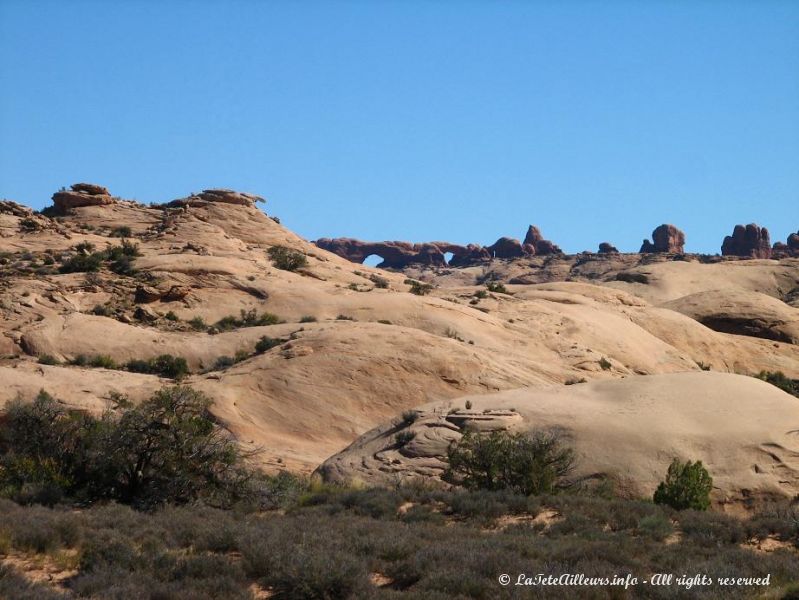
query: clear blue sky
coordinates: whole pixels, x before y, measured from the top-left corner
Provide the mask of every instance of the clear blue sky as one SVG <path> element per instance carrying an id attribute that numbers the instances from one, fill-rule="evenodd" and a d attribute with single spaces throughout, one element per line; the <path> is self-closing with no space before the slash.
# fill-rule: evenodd
<path id="1" fill-rule="evenodd" d="M 633 252 L 657 224 L 671 221 L 686 231 L 688 250 L 716 252 L 734 224 L 755 221 L 770 228 L 773 242 L 799 229 L 799 1 L 496 2 L 492 1 L 312 2 L 0 0 L 0 196 L 42 208 L 56 189 L 80 180 L 106 184 L 114 194 L 146 202 L 170 200 L 207 187 L 230 187 L 267 196 L 267 211 L 310 240 L 324 236 L 490 243 L 503 234 L 521 238 L 530 222 L 570 252 L 592 249 L 605 240 Z"/>

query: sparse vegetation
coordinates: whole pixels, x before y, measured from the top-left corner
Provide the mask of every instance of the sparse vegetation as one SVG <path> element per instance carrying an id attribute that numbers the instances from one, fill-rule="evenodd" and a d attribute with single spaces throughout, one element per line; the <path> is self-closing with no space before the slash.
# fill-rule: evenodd
<path id="1" fill-rule="evenodd" d="M 196 316 L 188 321 L 189 326 L 196 331 L 207 331 L 208 327 L 203 318 L 199 316 Z"/>
<path id="2" fill-rule="evenodd" d="M 707 510 L 710 506 L 710 494 L 713 482 L 712 478 L 700 461 L 694 462 L 688 461 L 684 463 L 675 458 L 669 466 L 665 481 L 661 482 L 654 494 L 653 500 L 657 504 L 665 504 L 677 510 L 691 509 L 696 510 Z"/>
<path id="3" fill-rule="evenodd" d="M 219 331 L 230 331 L 239 328 L 274 325 L 283 322 L 278 316 L 268 312 L 258 314 L 255 308 L 248 311 L 240 310 L 240 317 L 230 316 L 223 317 L 213 325 Z"/>
<path id="4" fill-rule="evenodd" d="M 503 283 L 492 281 L 486 282 L 486 287 L 489 292 L 500 293 L 505 294 L 509 294 L 508 290 Z"/>
<path id="5" fill-rule="evenodd" d="M 279 269 L 293 272 L 308 265 L 307 257 L 301 252 L 281 246 L 274 246 L 268 249 L 268 254 L 274 266 Z"/>
<path id="6" fill-rule="evenodd" d="M 266 352 L 271 349 L 285 342 L 285 340 L 273 338 L 266 336 L 262 336 L 258 341 L 255 346 L 255 352 L 259 354 Z"/>
<path id="7" fill-rule="evenodd" d="M 336 320 L 355 321 L 356 320 L 354 317 L 342 314 L 340 314 L 336 317 Z"/>
<path id="8" fill-rule="evenodd" d="M 53 356 L 49 354 L 43 354 L 38 356 L 38 363 L 45 365 L 57 365 L 61 363 Z"/>
<path id="9" fill-rule="evenodd" d="M 404 282 L 405 284 L 410 285 L 410 292 L 416 295 L 423 296 L 428 294 L 432 291 L 433 287 L 431 284 L 424 283 L 419 281 L 410 279 L 406 279 Z"/>
<path id="10" fill-rule="evenodd" d="M 314 316 L 307 315 L 302 317 L 301 318 L 299 322 L 302 323 L 306 323 L 317 322 L 317 318 Z"/>
<path id="11" fill-rule="evenodd" d="M 603 357 L 601 357 L 599 361 L 599 366 L 600 366 L 602 370 L 609 370 L 612 368 L 612 364 L 607 358 Z"/>
<path id="12" fill-rule="evenodd" d="M 128 226 L 117 226 L 112 229 L 110 233 L 110 237 L 126 238 L 130 238 L 132 235 L 132 229 Z"/>
<path id="13" fill-rule="evenodd" d="M 124 239 L 120 245 L 110 247 L 103 251 L 93 252 L 93 244 L 86 242 L 82 242 L 75 246 L 76 253 L 64 260 L 59 268 L 59 273 L 92 272 L 96 272 L 106 263 L 110 270 L 121 275 L 131 275 L 135 272 L 133 261 L 140 253 L 137 245 Z"/>
<path id="14" fill-rule="evenodd" d="M 395 442 L 396 446 L 400 447 L 404 446 L 416 437 L 416 433 L 412 431 L 406 430 L 398 432 L 395 436 Z"/>
<path id="15" fill-rule="evenodd" d="M 369 278 L 371 282 L 375 285 L 376 288 L 383 289 L 389 289 L 389 281 L 387 278 L 380 276 L 376 274 L 371 274 Z"/>

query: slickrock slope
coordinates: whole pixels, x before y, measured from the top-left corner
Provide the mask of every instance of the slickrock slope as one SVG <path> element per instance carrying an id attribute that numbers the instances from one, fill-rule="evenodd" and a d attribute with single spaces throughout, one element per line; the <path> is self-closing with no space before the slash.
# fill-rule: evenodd
<path id="1" fill-rule="evenodd" d="M 328 481 L 392 484 L 424 477 L 438 478 L 446 466 L 444 459 L 449 442 L 459 439 L 465 431 L 559 429 L 570 439 L 577 453 L 575 478 L 585 483 L 608 479 L 615 483 L 617 489 L 633 497 L 650 497 L 674 456 L 686 461 L 700 456 L 714 478 L 713 500 L 718 504 L 738 503 L 754 498 L 795 496 L 799 491 L 799 403 L 796 398 L 755 378 L 721 373 L 679 373 L 535 389 L 513 390 L 428 404 L 417 408 L 418 417 L 413 423 L 389 422 L 367 433 L 342 452 L 326 461 L 318 470 Z M 399 432 L 413 433 L 412 439 L 402 446 L 395 441 Z"/>
<path id="2" fill-rule="evenodd" d="M 736 260 L 707 264 L 688 254 L 675 262 L 670 254 L 559 254 L 534 230 L 529 237 L 537 246 L 515 259 L 490 259 L 479 245 L 467 250 L 480 260 L 467 266 L 416 263 L 396 273 L 356 264 L 299 237 L 255 207 L 259 197 L 228 190 L 209 190 L 154 207 L 120 199 L 101 186 L 82 184 L 65 193 L 112 200 L 60 206 L 39 214 L 13 202 L 0 202 L 0 407 L 18 396 L 29 398 L 43 388 L 73 406 L 101 412 L 116 392 L 138 401 L 171 380 L 125 370 L 75 365 L 81 355 L 106 357 L 118 365 L 168 355 L 185 358 L 191 373 L 184 381 L 211 395 L 217 417 L 244 445 L 261 447 L 264 466 L 309 471 L 363 433 L 407 409 L 426 403 L 519 388 L 534 388 L 577 380 L 611 380 L 666 373 L 699 372 L 702 366 L 725 372 L 781 371 L 799 378 L 799 346 L 789 342 L 791 319 L 783 318 L 786 335 L 775 341 L 746 331 L 708 327 L 689 296 L 706 292 L 708 305 L 735 290 L 768 295 L 770 310 L 793 316 L 799 296 L 799 260 Z M 279 269 L 268 252 L 278 246 L 303 255 L 307 263 L 291 271 Z M 136 256 L 119 259 L 122 240 L 137 247 Z M 764 309 L 757 298 L 735 306 L 750 312 Z M 264 335 L 276 342 L 257 353 L 255 345 Z M 423 286 L 406 284 L 407 276 L 431 283 L 428 294 Z M 434 242 L 436 252 L 453 251 L 442 242 Z M 487 291 L 486 281 L 505 284 Z"/>

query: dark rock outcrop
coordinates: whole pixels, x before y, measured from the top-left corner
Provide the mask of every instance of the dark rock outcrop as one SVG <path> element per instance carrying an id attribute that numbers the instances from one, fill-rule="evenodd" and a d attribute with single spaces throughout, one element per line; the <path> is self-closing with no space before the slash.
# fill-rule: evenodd
<path id="1" fill-rule="evenodd" d="M 679 229 L 673 225 L 669 224 L 663 224 L 656 228 L 652 233 L 652 242 L 645 239 L 640 249 L 639 253 L 661 253 L 684 254 L 685 234 Z"/>
<path id="2" fill-rule="evenodd" d="M 523 244 L 526 246 L 531 246 L 534 251 L 533 253 L 537 255 L 541 255 L 562 254 L 563 252 L 560 247 L 551 241 L 544 239 L 539 229 L 535 226 L 529 225 Z"/>
<path id="3" fill-rule="evenodd" d="M 742 225 L 736 225 L 731 236 L 725 236 L 721 249 L 722 256 L 735 256 L 761 258 L 771 258 L 771 246 L 768 230 L 753 223 L 744 226 Z"/>
<path id="4" fill-rule="evenodd" d="M 492 257 L 501 259 L 518 258 L 530 253 L 528 248 L 526 252 L 521 242 L 517 239 L 506 237 L 501 237 L 493 244 L 487 247 Z"/>
<path id="5" fill-rule="evenodd" d="M 264 198 L 253 194 L 245 193 L 227 189 L 210 189 L 202 191 L 197 197 L 205 201 L 250 206 L 257 202 L 265 202 Z"/>
<path id="6" fill-rule="evenodd" d="M 63 213 L 74 208 L 89 206 L 99 206 L 112 204 L 116 202 L 115 198 L 111 196 L 107 188 L 95 184 L 85 183 L 78 183 L 71 186 L 71 191 L 63 190 L 55 193 L 52 197 L 55 208 L 58 212 Z"/>
<path id="7" fill-rule="evenodd" d="M 772 249 L 772 258 L 799 257 L 799 232 L 795 233 L 791 233 L 787 239 L 787 243 L 781 242 L 776 242 Z"/>
<path id="8" fill-rule="evenodd" d="M 477 244 L 460 245 L 442 241 L 415 244 L 401 241 L 366 242 L 351 238 L 321 238 L 314 243 L 319 247 L 354 262 L 361 263 L 371 255 L 376 255 L 384 259 L 378 267 L 400 269 L 413 264 L 441 266 L 449 265 L 458 267 L 471 265 L 489 261 L 494 258 L 507 259 L 538 255 L 562 254 L 562 250 L 553 242 L 543 239 L 539 230 L 535 226 L 530 226 L 524 243 L 514 238 L 502 237 L 493 244 L 485 247 Z M 447 262 L 446 253 L 452 253 L 452 258 Z"/>
<path id="9" fill-rule="evenodd" d="M 599 244 L 598 253 L 603 254 L 618 254 L 619 250 L 611 244 L 607 242 L 603 242 Z"/>

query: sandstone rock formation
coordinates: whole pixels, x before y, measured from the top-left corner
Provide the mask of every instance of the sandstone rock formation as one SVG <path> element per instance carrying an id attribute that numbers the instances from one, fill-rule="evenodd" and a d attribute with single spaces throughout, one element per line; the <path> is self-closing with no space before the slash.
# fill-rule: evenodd
<path id="1" fill-rule="evenodd" d="M 55 208 L 58 212 L 63 213 L 71 209 L 80 207 L 106 205 L 113 204 L 116 200 L 111 195 L 107 188 L 95 184 L 83 183 L 78 183 L 71 186 L 71 191 L 60 191 L 55 193 L 52 197 Z"/>
<path id="2" fill-rule="evenodd" d="M 659 253 L 684 254 L 685 234 L 675 226 L 670 224 L 664 224 L 657 227 L 652 233 L 652 242 L 645 239 L 640 249 L 639 253 Z"/>
<path id="3" fill-rule="evenodd" d="M 759 330 L 713 331 L 691 307 L 691 300 L 669 307 L 666 303 L 704 291 L 717 304 L 737 290 L 768 295 L 734 308 L 755 324 L 772 316 L 763 310 L 789 300 L 799 285 L 797 261 L 672 261 L 668 255 L 603 254 L 539 256 L 528 243 L 520 259 L 492 260 L 487 248 L 476 245 L 392 243 L 398 265 L 411 258 L 443 265 L 446 252 L 454 253 L 448 268 L 427 269 L 420 262 L 410 263 L 399 273 L 357 265 L 302 239 L 251 205 L 209 201 L 196 196 L 190 205 L 156 208 L 125 201 L 69 211 L 57 221 L 34 215 L 63 229 L 22 230 L 29 211 L 6 203 L 0 211 L 0 407 L 18 396 L 31 399 L 43 388 L 70 406 L 103 412 L 112 392 L 127 393 L 134 403 L 171 381 L 157 376 L 67 364 L 78 355 L 108 355 L 118 364 L 169 354 L 185 358 L 192 372 L 185 382 L 210 395 L 214 415 L 245 447 L 262 447 L 259 462 L 270 471 L 286 468 L 307 473 L 368 430 L 412 407 L 472 394 L 564 383 L 571 380 L 646 379 L 645 375 L 700 371 L 699 362 L 721 372 L 780 371 L 799 379 L 799 345 L 762 338 Z M 59 266 L 88 242 L 98 251 L 120 244 L 115 232 L 125 226 L 142 254 L 133 259 L 135 274 L 116 273 L 108 260 L 92 273 L 60 273 Z M 267 252 L 272 246 L 284 246 L 306 255 L 308 265 L 299 273 L 276 269 Z M 271 312 L 280 323 L 227 330 L 212 327 L 222 319 L 235 323 L 243 313 L 259 316 Z M 387 248 L 338 243 L 333 248 L 362 260 L 366 253 Z M 407 276 L 434 284 L 425 297 L 408 293 Z M 264 336 L 280 342 L 271 350 L 256 354 L 255 345 Z M 484 281 L 504 282 L 510 294 L 486 292 Z M 480 423 L 525 417 L 519 406 L 517 416 L 495 413 Z M 215 368 L 218 358 L 240 355 L 233 367 Z M 788 334 L 790 310 L 771 329 Z M 147 304 L 133 304 L 138 285 L 153 288 L 141 297 Z M 62 364 L 38 364 L 44 354 Z M 619 281 L 618 273 L 633 274 Z"/>
<path id="4" fill-rule="evenodd" d="M 603 254 L 618 254 L 619 250 L 614 246 L 608 242 L 603 242 L 599 244 L 598 253 Z"/>
<path id="5" fill-rule="evenodd" d="M 799 232 L 795 233 L 791 233 L 787 239 L 787 243 L 779 242 L 775 243 L 772 249 L 772 255 L 774 258 L 799 257 Z"/>
<path id="6" fill-rule="evenodd" d="M 201 192 L 197 197 L 210 202 L 217 202 L 249 206 L 257 202 L 266 202 L 263 197 L 247 193 L 234 191 L 229 189 L 208 189 Z"/>
<path id="7" fill-rule="evenodd" d="M 736 225 L 731 236 L 725 236 L 721 249 L 721 253 L 725 256 L 737 256 L 759 258 L 767 259 L 771 257 L 771 245 L 768 231 L 765 227 L 761 227 L 756 224 L 752 223 L 745 226 L 741 225 Z"/>
<path id="8" fill-rule="evenodd" d="M 518 239 L 507 237 L 500 237 L 493 245 L 486 247 L 492 257 L 502 259 L 509 259 L 522 257 L 526 254 L 531 254 L 531 248 L 525 249 L 522 244 Z"/>
<path id="9" fill-rule="evenodd" d="M 561 254 L 563 253 L 559 246 L 549 240 L 545 240 L 539 229 L 533 225 L 529 225 L 523 244 L 531 246 L 534 250 L 534 254 L 539 255 Z"/>
<path id="10" fill-rule="evenodd" d="M 352 238 L 321 238 L 314 243 L 319 247 L 353 262 L 362 263 L 369 256 L 376 255 L 384 259 L 378 266 L 382 268 L 402 269 L 412 265 L 426 265 L 463 267 L 487 262 L 493 258 L 510 259 L 536 255 L 562 254 L 562 250 L 553 242 L 543 239 L 539 230 L 531 225 L 528 230 L 524 243 L 509 237 L 501 237 L 492 245 L 485 247 L 475 244 L 462 245 L 439 241 L 423 243 L 413 243 L 401 241 L 366 242 Z M 453 254 L 449 262 L 446 258 L 447 252 Z"/>
<path id="11" fill-rule="evenodd" d="M 470 429 L 475 431 L 558 429 L 566 435 L 576 450 L 576 478 L 590 484 L 609 479 L 621 493 L 634 497 L 651 497 L 672 458 L 702 460 L 714 477 L 713 501 L 717 504 L 737 503 L 755 498 L 794 497 L 799 491 L 799 442 L 794 425 L 799 421 L 799 404 L 795 398 L 760 380 L 740 375 L 713 373 L 683 373 L 638 377 L 565 386 L 529 388 L 470 396 L 419 406 L 413 423 L 396 419 L 364 434 L 345 450 L 325 461 L 318 471 L 329 482 L 383 485 L 440 477 L 446 467 L 445 458 L 448 446 Z M 412 441 L 400 446 L 396 441 L 399 432 L 408 432 Z"/>

